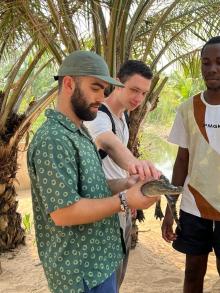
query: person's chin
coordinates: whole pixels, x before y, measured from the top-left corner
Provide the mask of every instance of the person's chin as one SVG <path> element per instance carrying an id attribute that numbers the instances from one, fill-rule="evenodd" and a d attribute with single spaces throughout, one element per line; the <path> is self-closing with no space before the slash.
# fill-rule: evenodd
<path id="1" fill-rule="evenodd" d="M 219 80 L 207 80 L 206 83 L 207 88 L 210 90 L 211 90 L 215 91 L 220 89 L 220 84 Z"/>
<path id="2" fill-rule="evenodd" d="M 216 86 L 215 88 L 215 86 L 211 86 L 207 85 L 207 89 L 211 91 L 220 91 L 220 86 Z"/>
<path id="3" fill-rule="evenodd" d="M 90 114 L 85 121 L 90 121 L 94 120 L 97 116 L 97 112 L 90 112 Z"/>
<path id="4" fill-rule="evenodd" d="M 133 111 L 139 106 L 137 105 L 134 106 L 133 104 L 131 107 L 130 105 L 129 111 Z"/>

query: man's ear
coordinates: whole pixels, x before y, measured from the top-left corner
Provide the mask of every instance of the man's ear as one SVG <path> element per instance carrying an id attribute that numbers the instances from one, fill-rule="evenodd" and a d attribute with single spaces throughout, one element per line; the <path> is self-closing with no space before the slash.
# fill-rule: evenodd
<path id="1" fill-rule="evenodd" d="M 66 93 L 72 95 L 73 91 L 74 92 L 76 84 L 75 85 L 75 81 L 73 77 L 69 76 L 65 76 L 63 79 L 63 84 L 62 86 Z"/>
<path id="2" fill-rule="evenodd" d="M 115 90 L 116 89 L 120 90 L 124 88 L 122 87 L 115 86 Z M 116 80 L 123 84 L 123 83 L 117 76 Z"/>

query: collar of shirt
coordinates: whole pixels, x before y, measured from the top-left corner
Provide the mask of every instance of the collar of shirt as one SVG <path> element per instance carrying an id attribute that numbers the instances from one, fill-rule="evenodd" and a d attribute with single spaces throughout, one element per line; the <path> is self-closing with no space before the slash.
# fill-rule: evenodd
<path id="1" fill-rule="evenodd" d="M 52 109 L 47 109 L 45 113 L 46 117 L 50 119 L 56 120 L 57 122 L 61 124 L 66 128 L 72 132 L 74 132 L 78 131 L 85 136 L 90 140 L 92 141 L 92 139 L 86 127 L 82 124 L 81 128 L 78 128 L 75 124 L 75 123 L 71 121 L 68 117 L 63 114 L 62 113 Z"/>

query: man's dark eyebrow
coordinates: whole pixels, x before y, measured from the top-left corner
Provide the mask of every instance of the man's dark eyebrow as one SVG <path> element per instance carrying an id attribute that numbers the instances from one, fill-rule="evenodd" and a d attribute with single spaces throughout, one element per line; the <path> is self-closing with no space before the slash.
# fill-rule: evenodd
<path id="1" fill-rule="evenodd" d="M 133 86 L 135 87 L 131 87 L 131 88 L 139 91 L 142 92 L 142 88 L 141 90 L 139 87 Z M 149 92 L 149 90 L 145 90 L 147 91 L 143 91 L 145 92 Z"/>
<path id="2" fill-rule="evenodd" d="M 105 88 L 101 83 L 96 82 L 92 83 L 93 86 L 97 86 L 101 88 L 101 89 L 105 89 Z"/>

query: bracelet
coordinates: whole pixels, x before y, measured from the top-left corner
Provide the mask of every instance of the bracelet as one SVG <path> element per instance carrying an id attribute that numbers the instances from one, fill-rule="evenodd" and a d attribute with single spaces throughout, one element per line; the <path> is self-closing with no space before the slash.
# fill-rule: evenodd
<path id="1" fill-rule="evenodd" d="M 126 197 L 126 191 L 121 191 L 123 192 L 119 192 L 120 206 L 121 211 L 124 212 L 125 217 L 128 213 L 129 209 Z"/>

